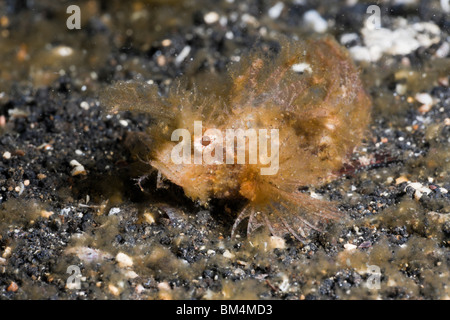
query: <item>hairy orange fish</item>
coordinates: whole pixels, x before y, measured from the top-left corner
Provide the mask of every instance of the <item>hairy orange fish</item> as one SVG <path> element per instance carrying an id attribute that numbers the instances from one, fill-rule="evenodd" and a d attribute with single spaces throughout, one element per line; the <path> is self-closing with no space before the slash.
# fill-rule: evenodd
<path id="1" fill-rule="evenodd" d="M 349 158 L 365 134 L 370 118 L 371 101 L 363 88 L 358 72 L 346 50 L 330 37 L 302 41 L 282 40 L 280 52 L 274 57 L 268 57 L 260 52 L 254 52 L 229 68 L 227 81 L 222 84 L 215 84 L 218 88 L 201 93 L 198 84 L 187 90 L 180 80 L 169 91 L 168 96 L 161 96 L 156 85 L 134 82 L 117 82 L 103 92 L 101 102 L 111 111 L 132 110 L 149 114 L 156 122 L 146 130 L 146 139 L 139 140 L 146 148 L 145 161 L 170 181 L 182 187 L 187 197 L 204 204 L 213 198 L 244 197 L 249 201 L 238 215 L 232 230 L 232 235 L 241 221 L 248 218 L 247 230 L 249 234 L 260 226 L 267 226 L 273 235 L 291 234 L 300 241 L 305 241 L 312 230 L 322 230 L 327 221 L 341 217 L 335 203 L 315 199 L 297 190 L 302 186 L 318 186 L 334 178 L 336 173 Z M 244 154 L 245 162 L 239 162 Z M 174 154 L 181 156 L 174 160 Z M 266 140 L 259 140 L 265 135 Z"/>

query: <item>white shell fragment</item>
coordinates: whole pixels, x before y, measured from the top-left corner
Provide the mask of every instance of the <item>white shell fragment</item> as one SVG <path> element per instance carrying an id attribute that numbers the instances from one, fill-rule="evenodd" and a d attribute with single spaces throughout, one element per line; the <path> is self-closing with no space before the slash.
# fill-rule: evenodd
<path id="1" fill-rule="evenodd" d="M 76 160 L 72 160 L 71 159 L 70 164 L 73 168 L 71 172 L 72 177 L 73 176 L 80 175 L 85 175 L 87 174 L 85 169 L 83 165 L 81 164 Z"/>

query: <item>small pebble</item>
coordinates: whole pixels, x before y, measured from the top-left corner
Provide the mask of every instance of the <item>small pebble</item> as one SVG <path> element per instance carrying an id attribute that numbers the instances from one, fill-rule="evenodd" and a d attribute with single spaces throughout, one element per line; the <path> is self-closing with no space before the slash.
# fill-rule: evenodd
<path id="1" fill-rule="evenodd" d="M 170 46 L 172 43 L 173 42 L 169 39 L 164 39 L 161 44 L 165 47 Z"/>
<path id="2" fill-rule="evenodd" d="M 372 243 L 370 241 L 366 241 L 362 243 L 359 245 L 359 248 L 368 248 L 372 246 Z"/>
<path id="3" fill-rule="evenodd" d="M 234 256 L 229 250 L 225 250 L 225 252 L 223 254 L 224 257 L 230 259 L 234 258 Z"/>
<path id="4" fill-rule="evenodd" d="M 419 102 L 423 104 L 425 104 L 429 105 L 433 104 L 433 99 L 430 94 L 426 93 L 418 93 L 415 95 L 415 99 Z"/>
<path id="5" fill-rule="evenodd" d="M 157 62 L 158 66 L 160 66 L 161 67 L 166 65 L 167 61 L 166 57 L 162 55 L 159 55 L 157 58 Z"/>
<path id="6" fill-rule="evenodd" d="M 55 213 L 51 211 L 42 210 L 40 213 L 41 216 L 48 219 L 49 218 Z"/>
<path id="7" fill-rule="evenodd" d="M 409 182 L 405 189 L 406 192 L 406 188 L 409 187 L 413 188 L 415 190 L 414 197 L 417 201 L 421 198 L 423 194 L 428 194 L 432 192 L 429 188 L 424 186 L 420 183 L 416 182 Z"/>
<path id="8" fill-rule="evenodd" d="M 243 276 L 245 275 L 245 271 L 241 268 L 237 268 L 234 270 L 234 274 L 238 276 Z"/>
<path id="9" fill-rule="evenodd" d="M 130 279 L 134 279 L 136 278 L 140 276 L 135 272 L 132 270 L 127 270 L 124 274 L 126 278 Z"/>
<path id="10" fill-rule="evenodd" d="M 133 262 L 132 258 L 125 254 L 121 252 L 119 252 L 116 256 L 116 260 L 118 263 L 119 267 L 124 268 L 130 267 L 133 266 Z"/>
<path id="11" fill-rule="evenodd" d="M 46 178 L 47 176 L 45 174 L 39 173 L 38 175 L 37 173 L 37 178 L 40 180 L 42 180 Z"/>
<path id="12" fill-rule="evenodd" d="M 138 284 L 135 289 L 135 291 L 137 294 L 141 294 L 145 289 L 141 284 Z"/>
<path id="13" fill-rule="evenodd" d="M 450 44 L 446 41 L 436 50 L 435 55 L 435 56 L 439 58 L 443 58 L 447 57 L 450 52 Z"/>
<path id="14" fill-rule="evenodd" d="M 111 208 L 108 214 L 108 216 L 114 215 L 118 213 L 120 213 L 121 209 L 116 207 L 112 207 L 114 208 Z"/>
<path id="15" fill-rule="evenodd" d="M 327 21 L 321 17 L 321 15 L 315 10 L 310 10 L 305 13 L 303 17 L 305 25 L 311 29 L 318 33 L 323 33 L 327 30 L 328 26 Z"/>
<path id="16" fill-rule="evenodd" d="M 283 238 L 276 236 L 272 236 L 270 237 L 269 246 L 273 249 L 285 249 L 286 247 L 285 241 Z"/>
<path id="17" fill-rule="evenodd" d="M 282 275 L 283 280 L 281 284 L 279 285 L 279 289 L 283 292 L 287 292 L 290 287 L 290 285 L 289 280 L 287 276 L 283 274 L 283 277 Z"/>
<path id="18" fill-rule="evenodd" d="M 15 191 L 18 192 L 19 197 L 23 192 L 24 190 L 24 185 L 21 181 L 19 184 L 20 185 L 15 187 Z"/>
<path id="19" fill-rule="evenodd" d="M 165 282 L 159 282 L 157 286 L 159 290 L 168 291 L 172 290 L 171 289 L 171 288 L 168 282 L 164 281 Z"/>
<path id="20" fill-rule="evenodd" d="M 259 27 L 259 23 L 257 19 L 253 16 L 249 14 L 245 13 L 246 14 L 243 14 L 241 18 L 244 23 L 252 26 L 256 28 L 257 27 Z"/>
<path id="21" fill-rule="evenodd" d="M 14 155 L 20 156 L 24 156 L 25 155 L 25 151 L 21 150 L 22 149 L 18 149 L 14 151 Z"/>
<path id="22" fill-rule="evenodd" d="M 449 78 L 447 77 L 441 77 L 438 79 L 438 83 L 443 86 L 448 87 L 449 85 Z"/>
<path id="23" fill-rule="evenodd" d="M 432 107 L 433 106 L 429 104 L 425 104 L 423 105 L 420 107 L 419 107 L 418 111 L 423 114 L 424 113 L 426 113 L 430 111 Z"/>
<path id="24" fill-rule="evenodd" d="M 3 153 L 3 158 L 7 160 L 11 158 L 11 153 L 8 151 L 7 151 Z"/>
<path id="25" fill-rule="evenodd" d="M 398 185 L 402 183 L 410 181 L 404 176 L 401 176 L 395 180 L 396 185 Z"/>
<path id="26" fill-rule="evenodd" d="M 80 107 L 85 110 L 89 110 L 89 106 L 88 102 L 84 101 L 80 103 Z"/>
<path id="27" fill-rule="evenodd" d="M 11 246 L 10 248 L 9 246 L 5 248 L 3 253 L 2 256 L 2 257 L 6 259 L 10 257 L 12 252 Z"/>
<path id="28" fill-rule="evenodd" d="M 212 12 L 208 12 L 204 17 L 204 21 L 208 24 L 212 24 L 218 21 L 219 21 L 219 14 L 213 11 Z"/>
<path id="29" fill-rule="evenodd" d="M 356 249 L 357 247 L 357 246 L 353 244 L 347 243 L 348 244 L 344 244 L 344 246 L 345 250 L 350 251 L 352 251 Z"/>
<path id="30" fill-rule="evenodd" d="M 354 33 L 346 33 L 341 36 L 340 41 L 342 45 L 346 45 L 352 42 L 353 41 L 357 41 L 359 38 L 358 34 Z"/>
<path id="31" fill-rule="evenodd" d="M 397 83 L 396 86 L 396 92 L 400 95 L 402 95 L 406 94 L 408 88 L 406 84 Z"/>
<path id="32" fill-rule="evenodd" d="M 191 51 L 191 47 L 189 46 L 185 46 L 182 50 L 178 55 L 175 60 L 175 64 L 178 65 L 180 65 L 187 57 Z"/>
<path id="33" fill-rule="evenodd" d="M 110 293 L 115 296 L 119 296 L 120 292 L 120 290 L 115 286 L 111 284 L 109 284 L 108 287 Z"/>
<path id="34" fill-rule="evenodd" d="M 144 215 L 143 215 L 145 220 L 148 224 L 152 224 L 155 223 L 155 219 L 153 215 L 150 213 L 144 213 Z"/>
<path id="35" fill-rule="evenodd" d="M 15 292 L 19 289 L 18 285 L 14 282 L 13 282 L 8 286 L 7 291 L 10 292 Z"/>
<path id="36" fill-rule="evenodd" d="M 76 160 L 72 160 L 71 159 L 70 164 L 73 168 L 71 172 L 72 177 L 73 176 L 80 175 L 85 175 L 87 174 L 83 165 L 82 165 Z"/>
<path id="37" fill-rule="evenodd" d="M 299 64 L 294 64 L 292 67 L 292 69 L 294 72 L 303 74 L 306 70 L 308 73 L 312 73 L 312 70 L 309 64 L 305 63 L 297 63 Z"/>
<path id="38" fill-rule="evenodd" d="M 71 47 L 65 46 L 58 46 L 52 50 L 55 54 L 60 56 L 63 57 L 67 57 L 73 54 L 74 52 L 74 51 Z"/>
<path id="39" fill-rule="evenodd" d="M 284 8 L 284 3 L 282 2 L 278 2 L 268 10 L 268 14 L 271 19 L 277 19 L 280 15 L 282 11 Z"/>

